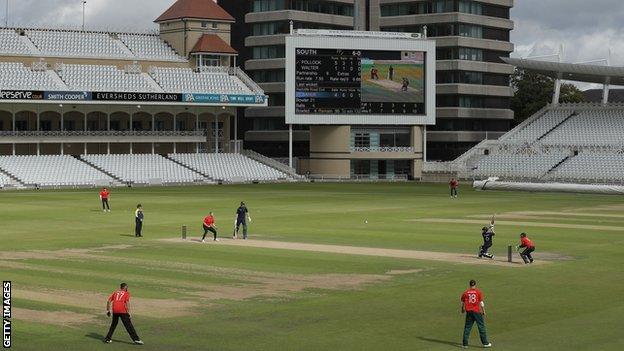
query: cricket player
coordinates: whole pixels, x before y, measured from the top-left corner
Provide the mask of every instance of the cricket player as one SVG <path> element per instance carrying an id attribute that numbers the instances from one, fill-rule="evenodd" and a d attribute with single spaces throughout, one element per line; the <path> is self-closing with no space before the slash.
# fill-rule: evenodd
<path id="1" fill-rule="evenodd" d="M 494 227 L 495 220 L 493 216 L 489 226 L 485 226 L 482 228 L 482 232 L 483 244 L 480 249 L 478 256 L 479 258 L 484 257 L 491 259 L 494 258 L 493 254 L 489 253 L 489 249 L 493 244 L 493 237 L 495 236 Z"/>
<path id="2" fill-rule="evenodd" d="M 105 343 L 112 343 L 111 339 L 120 318 L 125 328 L 135 344 L 140 345 L 145 344 L 140 339 L 135 330 L 130 318 L 130 306 L 129 302 L 130 298 L 130 294 L 128 291 L 128 286 L 125 282 L 120 284 L 120 289 L 114 292 L 107 300 L 107 316 L 111 317 L 111 303 L 112 305 L 112 322 L 109 330 L 104 340 Z"/>
<path id="3" fill-rule="evenodd" d="M 521 247 L 523 250 L 520 254 L 525 264 L 533 263 L 534 261 L 531 254 L 535 249 L 535 247 L 532 241 L 528 238 L 526 232 L 525 234 L 524 232 L 520 234 L 520 245 L 516 246 L 518 251 Z"/>
<path id="4" fill-rule="evenodd" d="M 110 196 L 110 193 L 107 188 L 103 188 L 99 194 L 100 199 L 102 203 L 103 211 L 106 212 L 110 212 L 110 208 L 108 200 Z"/>
<path id="5" fill-rule="evenodd" d="M 471 330 L 474 323 L 476 322 L 479 332 L 480 338 L 484 348 L 488 348 L 493 345 L 488 341 L 484 319 L 485 313 L 483 295 L 481 291 L 477 289 L 475 280 L 470 280 L 469 287 L 461 296 L 461 312 L 466 314 L 462 348 L 468 348 L 468 343 Z"/>
<path id="6" fill-rule="evenodd" d="M 246 220 L 248 219 L 251 223 L 251 217 L 249 216 L 249 212 L 244 202 L 241 202 L 239 207 L 236 211 L 236 215 L 235 230 L 233 237 L 235 239 L 237 238 L 240 226 L 241 224 L 243 227 L 243 239 L 247 239 L 247 225 Z"/>
<path id="7" fill-rule="evenodd" d="M 458 193 L 457 191 L 459 184 L 459 182 L 454 178 L 452 178 L 449 183 L 450 190 L 450 194 L 451 198 L 456 198 L 458 197 Z"/>
<path id="8" fill-rule="evenodd" d="M 214 237 L 213 240 L 218 242 L 217 233 L 213 212 L 209 212 L 209 215 L 204 218 L 203 223 L 204 234 L 203 234 L 201 242 L 205 242 L 205 238 L 207 234 L 208 231 L 212 232 Z"/>
<path id="9" fill-rule="evenodd" d="M 135 237 L 142 237 L 142 229 L 144 217 L 143 209 L 141 204 L 137 204 L 137 208 L 135 211 Z"/>

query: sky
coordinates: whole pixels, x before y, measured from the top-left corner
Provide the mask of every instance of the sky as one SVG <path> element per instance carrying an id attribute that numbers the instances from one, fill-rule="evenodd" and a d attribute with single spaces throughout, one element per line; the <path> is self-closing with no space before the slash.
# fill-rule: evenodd
<path id="1" fill-rule="evenodd" d="M 511 39 L 517 49 L 512 56 L 521 57 L 557 54 L 563 44 L 563 61 L 568 62 L 583 62 L 604 59 L 611 57 L 611 65 L 624 66 L 624 0 L 515 0 L 515 5 L 510 14 L 515 23 L 515 28 L 512 32 Z M 172 4 L 175 0 L 87 0 L 85 11 L 86 25 L 87 29 L 142 31 L 158 29 L 152 21 Z M 9 26 L 29 26 L 61 28 L 80 28 L 82 21 L 82 0 L 9 0 Z M 4 21 L 6 17 L 5 7 L 7 0 L 0 0 L 0 19 Z"/>

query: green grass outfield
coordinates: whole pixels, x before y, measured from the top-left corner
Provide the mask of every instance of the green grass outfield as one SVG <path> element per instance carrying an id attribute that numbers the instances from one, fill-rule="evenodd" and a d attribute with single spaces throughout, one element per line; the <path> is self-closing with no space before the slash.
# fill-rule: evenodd
<path id="1" fill-rule="evenodd" d="M 133 321 L 148 350 L 454 350 L 461 341 L 464 317 L 459 312 L 459 297 L 470 279 L 477 279 L 486 299 L 488 333 L 496 350 L 624 350 L 624 203 L 620 196 L 494 192 L 474 192 L 464 185 L 457 200 L 449 199 L 446 186 L 409 183 L 385 184 L 301 184 L 112 189 L 111 214 L 100 210 L 97 190 L 0 192 L 0 277 L 13 282 L 13 350 L 136 350 L 120 323 L 111 345 L 100 342 L 108 327 L 104 296 L 111 293 L 122 280 L 130 285 L 135 311 Z M 252 217 L 250 233 L 253 240 L 265 240 L 475 254 L 480 242 L 480 228 L 493 211 L 500 215 L 493 253 L 503 257 L 507 244 L 516 243 L 519 231 L 526 230 L 537 245 L 536 260 L 551 258 L 550 262 L 529 266 L 462 263 L 259 248 L 228 245 L 229 238 L 213 245 L 159 240 L 178 237 L 181 225 L 187 224 L 191 236 L 199 236 L 202 217 L 210 210 L 215 212 L 221 236 L 231 236 L 235 208 L 242 199 L 248 203 Z M 133 238 L 133 208 L 142 202 L 146 215 L 143 239 Z M 456 223 L 422 222 L 422 218 L 460 220 Z M 480 347 L 476 330 L 472 330 L 471 347 Z M 400 275 L 387 275 L 387 271 L 406 270 Z M 482 218 L 482 224 L 468 222 Z"/>

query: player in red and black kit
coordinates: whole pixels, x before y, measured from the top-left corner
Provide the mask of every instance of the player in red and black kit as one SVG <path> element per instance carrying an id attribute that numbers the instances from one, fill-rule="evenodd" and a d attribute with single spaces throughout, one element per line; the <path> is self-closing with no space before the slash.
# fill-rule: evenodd
<path id="1" fill-rule="evenodd" d="M 458 194 L 457 191 L 459 184 L 459 182 L 454 178 L 452 178 L 449 183 L 450 190 L 450 194 L 451 198 L 457 198 Z"/>
<path id="2" fill-rule="evenodd" d="M 525 264 L 533 263 L 535 261 L 534 260 L 531 254 L 535 249 L 535 247 L 532 241 L 527 237 L 526 233 L 521 233 L 520 236 L 520 244 L 517 248 L 518 250 L 521 248 L 525 249 L 520 253 L 520 254 Z"/>
<path id="3" fill-rule="evenodd" d="M 102 203 L 103 211 L 106 212 L 110 212 L 110 208 L 108 200 L 110 195 L 110 193 L 107 188 L 104 188 L 100 191 L 99 196 Z"/>
<path id="4" fill-rule="evenodd" d="M 469 287 L 461 296 L 461 311 L 466 314 L 462 346 L 464 348 L 468 348 L 468 343 L 471 330 L 474 323 L 476 322 L 483 347 L 488 348 L 493 345 L 488 341 L 484 319 L 485 312 L 482 292 L 476 287 L 476 280 L 470 280 Z"/>
<path id="5" fill-rule="evenodd" d="M 205 217 L 203 221 L 203 225 L 204 233 L 201 241 L 204 242 L 208 231 L 212 232 L 214 236 L 214 241 L 218 241 L 217 236 L 217 232 L 215 222 L 215 220 L 212 212 L 210 212 L 208 216 Z"/>
<path id="6" fill-rule="evenodd" d="M 111 343 L 112 336 L 117 326 L 119 319 L 121 319 L 124 326 L 135 344 L 141 345 L 145 344 L 140 339 L 135 330 L 130 318 L 130 305 L 129 307 L 130 294 L 128 291 L 128 287 L 126 283 L 120 283 L 120 289 L 114 292 L 107 300 L 107 316 L 111 317 L 111 303 L 112 305 L 112 322 L 107 335 L 104 340 L 105 343 Z"/>

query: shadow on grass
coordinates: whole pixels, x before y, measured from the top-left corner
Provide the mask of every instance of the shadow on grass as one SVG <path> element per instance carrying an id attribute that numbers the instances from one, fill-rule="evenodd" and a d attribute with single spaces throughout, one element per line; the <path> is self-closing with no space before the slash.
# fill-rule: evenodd
<path id="1" fill-rule="evenodd" d="M 97 340 L 101 342 L 103 342 L 105 336 L 101 334 L 93 332 L 86 334 L 85 337 Z M 118 343 L 133 345 L 135 344 L 132 342 L 119 340 L 113 338 L 112 341 Z"/>
<path id="2" fill-rule="evenodd" d="M 120 236 L 133 237 L 137 237 L 135 235 L 131 234 L 120 234 Z"/>
<path id="3" fill-rule="evenodd" d="M 459 348 L 462 347 L 462 344 L 460 343 L 444 340 L 441 340 L 423 337 L 417 337 L 420 339 L 427 342 L 442 344 L 454 346 Z"/>

